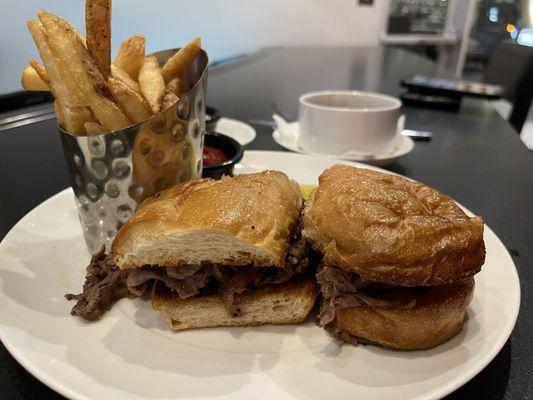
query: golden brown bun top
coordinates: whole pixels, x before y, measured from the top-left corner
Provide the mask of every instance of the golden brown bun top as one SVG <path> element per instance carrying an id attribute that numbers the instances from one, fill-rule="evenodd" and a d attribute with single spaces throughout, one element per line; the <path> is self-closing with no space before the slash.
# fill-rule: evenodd
<path id="1" fill-rule="evenodd" d="M 319 185 L 307 203 L 304 212 L 304 236 L 324 253 L 326 263 L 334 264 L 357 273 L 367 280 L 406 286 L 433 285 L 457 281 L 477 273 L 484 261 L 483 222 L 480 217 L 469 217 L 448 197 L 429 186 L 392 175 L 344 165 L 336 165 L 323 172 L 319 178 Z"/>
<path id="2" fill-rule="evenodd" d="M 198 263 L 204 261 L 234 265 L 283 265 L 284 258 L 291 230 L 295 227 L 302 205 L 302 198 L 298 185 L 281 172 L 266 171 L 264 172 L 223 178 L 219 180 L 204 179 L 192 181 L 171 187 L 144 201 L 133 216 L 119 231 L 113 243 L 112 254 L 115 261 L 121 268 L 139 267 L 146 264 L 169 266 Z"/>

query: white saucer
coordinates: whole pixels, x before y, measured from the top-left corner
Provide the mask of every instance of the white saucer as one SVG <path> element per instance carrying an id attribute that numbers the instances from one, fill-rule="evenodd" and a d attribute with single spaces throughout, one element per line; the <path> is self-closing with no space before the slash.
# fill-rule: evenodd
<path id="1" fill-rule="evenodd" d="M 276 128 L 273 132 L 273 138 L 276 143 L 289 150 L 300 153 L 323 156 L 336 159 L 345 159 L 353 161 L 357 161 L 372 165 L 379 166 L 387 165 L 411 152 L 414 147 L 414 141 L 409 137 L 398 134 L 395 140 L 394 147 L 392 151 L 384 154 L 369 156 L 366 155 L 356 156 L 348 158 L 330 154 L 321 154 L 308 152 L 299 146 L 296 141 L 299 127 L 299 122 L 293 122 L 291 123 L 287 123 L 287 134 L 282 134 L 280 130 Z"/>
<path id="2" fill-rule="evenodd" d="M 222 117 L 217 122 L 215 126 L 215 131 L 223 134 L 228 136 L 232 138 L 238 142 L 243 146 L 253 141 L 256 136 L 256 132 L 254 128 L 250 125 L 238 120 Z"/>

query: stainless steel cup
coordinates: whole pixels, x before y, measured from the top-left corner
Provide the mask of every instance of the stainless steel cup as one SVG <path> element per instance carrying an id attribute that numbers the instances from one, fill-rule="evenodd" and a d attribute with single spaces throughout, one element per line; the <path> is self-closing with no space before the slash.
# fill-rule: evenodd
<path id="1" fill-rule="evenodd" d="M 178 103 L 140 123 L 119 131 L 105 134 L 89 136 L 73 135 L 59 128 L 60 135 L 69 172 L 85 240 L 91 254 L 105 244 L 108 249 L 117 231 L 133 214 L 139 204 L 145 199 L 160 190 L 177 183 L 199 178 L 202 174 L 202 157 L 205 127 L 205 104 L 208 58 L 206 53 L 202 50 L 181 80 L 182 92 L 187 93 L 181 96 Z M 177 51 L 175 49 L 154 53 L 161 65 Z"/>

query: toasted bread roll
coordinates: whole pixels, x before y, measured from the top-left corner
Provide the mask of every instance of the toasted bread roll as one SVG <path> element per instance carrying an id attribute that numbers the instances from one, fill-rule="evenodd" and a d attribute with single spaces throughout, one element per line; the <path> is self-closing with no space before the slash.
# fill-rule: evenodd
<path id="1" fill-rule="evenodd" d="M 351 341 L 350 339 L 378 344 L 389 348 L 405 350 L 419 350 L 428 349 L 443 343 L 457 334 L 462 330 L 465 319 L 466 309 L 472 299 L 474 288 L 474 278 L 468 278 L 463 281 L 453 284 L 428 287 L 425 292 L 416 296 L 416 307 L 409 309 L 399 309 L 365 306 L 345 308 L 338 311 L 336 319 L 327 329 L 342 340 Z"/>
<path id="2" fill-rule="evenodd" d="M 146 265 L 175 266 L 198 264 L 206 260 L 215 264 L 229 265 L 282 266 L 287 249 L 289 236 L 299 217 L 302 204 L 302 198 L 298 185 L 281 172 L 267 171 L 259 173 L 237 176 L 233 178 L 225 177 L 220 180 L 203 179 L 180 184 L 163 191 L 142 203 L 136 213 L 119 231 L 113 243 L 112 250 L 113 259 L 120 268 L 134 268 Z"/>
<path id="3" fill-rule="evenodd" d="M 183 299 L 158 285 L 154 287 L 152 294 L 152 304 L 155 309 L 161 312 L 170 328 L 176 331 L 197 328 L 221 326 L 250 326 L 266 324 L 293 324 L 302 322 L 313 308 L 318 292 L 316 285 L 310 278 L 290 281 L 286 284 L 275 284 L 257 288 L 252 292 L 243 294 L 239 303 L 240 315 L 235 317 L 229 314 L 227 308 L 220 296 L 212 295 Z"/>
<path id="4" fill-rule="evenodd" d="M 453 200 L 429 186 L 392 175 L 344 165 L 335 165 L 322 173 L 319 179 L 319 186 L 313 193 L 304 210 L 304 237 L 323 253 L 327 262 L 357 273 L 366 280 L 405 286 L 419 286 L 443 284 L 457 281 L 476 274 L 484 263 L 485 249 L 483 238 L 483 220 L 479 217 L 468 217 Z"/>

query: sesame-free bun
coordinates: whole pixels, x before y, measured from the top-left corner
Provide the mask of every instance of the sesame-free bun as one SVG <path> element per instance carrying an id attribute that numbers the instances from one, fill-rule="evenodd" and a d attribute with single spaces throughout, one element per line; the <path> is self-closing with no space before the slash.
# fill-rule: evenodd
<path id="1" fill-rule="evenodd" d="M 466 309 L 472 298 L 474 289 L 474 278 L 468 278 L 462 281 L 452 284 L 427 287 L 424 293 L 416 296 L 416 306 L 411 309 L 395 309 L 380 307 L 363 306 L 340 309 L 337 313 L 336 318 L 328 328 L 334 331 L 345 333 L 361 341 L 377 344 L 394 349 L 407 350 L 419 350 L 428 349 L 443 343 L 457 334 L 462 330 L 465 319 Z M 336 336 L 343 338 L 337 332 Z"/>
<path id="2" fill-rule="evenodd" d="M 204 179 L 192 181 L 171 187 L 144 201 L 133 216 L 119 231 L 112 245 L 112 258 L 120 268 L 134 268 L 146 265 L 156 265 L 164 267 L 191 264 L 197 265 L 206 261 L 217 264 L 235 266 L 249 265 L 262 266 L 282 266 L 288 245 L 290 233 L 297 223 L 302 205 L 302 198 L 298 185 L 284 174 L 276 171 L 263 172 L 223 178 L 219 180 Z"/>
<path id="3" fill-rule="evenodd" d="M 241 314 L 235 317 L 230 314 L 221 297 L 215 294 L 184 299 L 180 299 L 177 294 L 170 292 L 160 285 L 155 285 L 152 294 L 152 305 L 154 309 L 160 311 L 171 330 L 177 330 L 222 326 L 251 326 L 267 324 L 295 324 L 303 321 L 312 309 L 318 294 L 318 290 L 313 279 L 307 278 L 305 279 L 295 279 L 282 284 L 274 284 L 262 286 L 241 295 L 238 305 Z"/>
<path id="4" fill-rule="evenodd" d="M 325 262 L 358 274 L 365 280 L 404 286 L 418 286 L 435 285 L 458 281 L 477 273 L 484 262 L 485 250 L 483 239 L 483 222 L 481 217 L 468 217 L 453 200 L 425 184 L 410 181 L 401 177 L 346 165 L 335 165 L 322 173 L 319 178 L 319 185 L 306 204 L 303 214 L 303 236 L 324 254 Z"/>

